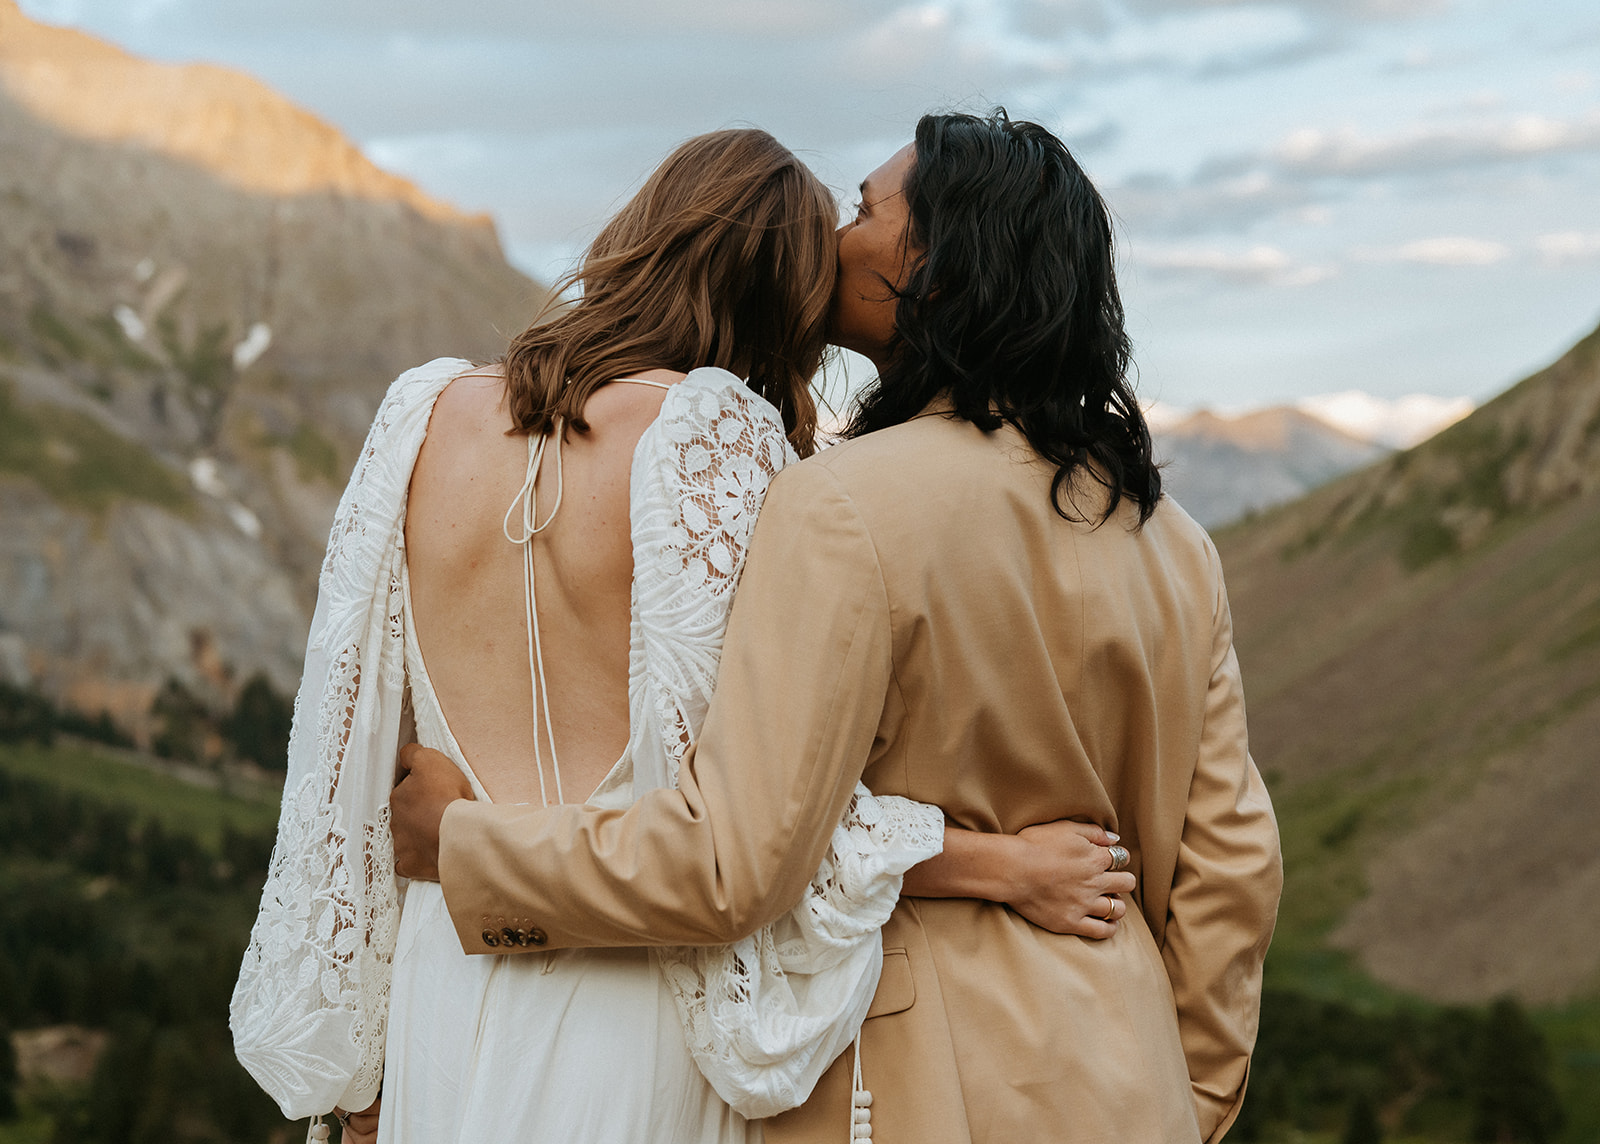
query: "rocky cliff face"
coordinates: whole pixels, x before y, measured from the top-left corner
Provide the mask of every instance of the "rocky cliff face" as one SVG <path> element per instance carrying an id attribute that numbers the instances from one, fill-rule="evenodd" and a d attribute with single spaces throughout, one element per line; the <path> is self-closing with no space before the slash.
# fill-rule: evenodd
<path id="1" fill-rule="evenodd" d="M 169 673 L 220 702 L 241 678 L 263 669 L 285 690 L 295 682 L 327 527 L 354 453 L 388 382 L 403 369 L 436 356 L 492 357 L 537 309 L 546 292 L 506 264 L 490 223 L 462 215 L 372 165 L 333 129 L 250 79 L 215 68 L 150 64 L 80 34 L 35 24 L 0 0 L 0 630 L 10 674 L 28 674 L 55 695 L 132 720 Z"/>
<path id="2" fill-rule="evenodd" d="M 206 64 L 170 66 L 142 60 L 83 33 L 36 23 L 22 14 L 13 0 L 0 0 L 0 66 L 8 95 L 33 115 L 80 139 L 134 144 L 207 170 L 236 188 L 276 196 L 327 192 L 347 198 L 402 204 L 427 218 L 491 228 L 487 216 L 469 218 L 401 178 L 377 168 L 334 128 L 249 76 Z"/>

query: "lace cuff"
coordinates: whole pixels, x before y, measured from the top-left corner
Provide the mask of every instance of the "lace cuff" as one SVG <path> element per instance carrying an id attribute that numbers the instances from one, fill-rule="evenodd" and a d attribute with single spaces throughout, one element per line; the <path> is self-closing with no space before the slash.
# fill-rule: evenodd
<path id="1" fill-rule="evenodd" d="M 876 990 L 883 960 L 879 932 L 897 904 L 905 870 L 943 851 L 944 814 L 938 808 L 895 796 L 876 797 L 859 783 L 825 857 L 802 902 L 791 912 L 750 937 L 729 946 L 657 950 L 657 958 L 676 1000 L 689 1047 L 701 1070 L 721 1098 L 746 1118 L 768 1117 L 801 1104 L 808 1098 L 821 1075 L 855 1038 Z"/>

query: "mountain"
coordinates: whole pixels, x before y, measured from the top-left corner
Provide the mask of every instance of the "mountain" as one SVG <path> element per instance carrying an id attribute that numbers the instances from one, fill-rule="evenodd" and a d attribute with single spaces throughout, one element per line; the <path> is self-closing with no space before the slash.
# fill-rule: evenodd
<path id="1" fill-rule="evenodd" d="M 1166 463 L 1163 485 L 1197 521 L 1209 527 L 1226 524 L 1243 515 L 1295 499 L 1334 478 L 1388 454 L 1389 448 L 1350 434 L 1298 408 L 1277 406 L 1229 418 L 1204 410 L 1165 424 L 1158 420 L 1154 431 L 1157 459 Z"/>
<path id="2" fill-rule="evenodd" d="M 251 78 L 215 67 L 152 64 L 85 35 L 28 20 L 11 0 L 0 1 L 0 674 L 91 710 L 106 709 L 137 727 L 162 680 L 173 675 L 212 704 L 226 703 L 242 679 L 263 671 L 284 691 L 295 685 L 328 526 L 346 475 L 386 384 L 405 368 L 444 354 L 479 359 L 496 355 L 545 300 L 546 290 L 508 266 L 490 221 L 461 213 L 372 164 L 334 129 Z"/>
<path id="3" fill-rule="evenodd" d="M 1273 956 L 1280 975 L 1312 977 L 1328 968 L 1329 951 L 1341 951 L 1366 973 L 1391 987 L 1445 1001 L 1480 1001 L 1508 992 L 1535 1003 L 1600 995 L 1600 832 L 1593 826 L 1600 793 L 1600 340 L 1599 328 L 1557 361 L 1428 441 L 1220 533 L 1251 717 L 1252 749 L 1273 790 L 1284 832 L 1288 884 Z"/>
<path id="4" fill-rule="evenodd" d="M 1425 393 L 1414 393 L 1393 397 L 1380 397 L 1357 389 L 1302 397 L 1296 403 L 1298 408 L 1360 439 L 1396 449 L 1411 448 L 1471 413 L 1475 407 L 1474 400 L 1464 396 L 1449 397 Z"/>

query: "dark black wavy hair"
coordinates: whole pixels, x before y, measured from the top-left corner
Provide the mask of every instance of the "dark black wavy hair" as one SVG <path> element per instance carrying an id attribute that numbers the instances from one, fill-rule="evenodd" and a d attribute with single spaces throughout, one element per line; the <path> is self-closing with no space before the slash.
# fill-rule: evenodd
<path id="1" fill-rule="evenodd" d="M 907 421 L 940 394 L 948 395 L 958 416 L 989 432 L 1008 422 L 1022 432 L 1035 451 L 1058 467 L 1051 486 L 1054 508 L 1067 520 L 1085 520 L 1069 508 L 1075 476 L 1081 471 L 1103 486 L 1109 496 L 1097 523 L 1103 523 L 1126 496 L 1138 504 L 1141 526 L 1153 513 L 1162 487 L 1148 428 L 1128 381 L 1130 346 L 1113 268 L 1112 225 L 1105 203 L 1063 143 L 1038 124 L 1011 121 L 1001 107 L 987 117 L 959 114 L 925 115 L 915 133 L 915 163 L 905 185 L 912 239 L 921 250 L 896 304 L 895 339 L 887 366 L 862 398 L 845 434 L 853 437 Z"/>

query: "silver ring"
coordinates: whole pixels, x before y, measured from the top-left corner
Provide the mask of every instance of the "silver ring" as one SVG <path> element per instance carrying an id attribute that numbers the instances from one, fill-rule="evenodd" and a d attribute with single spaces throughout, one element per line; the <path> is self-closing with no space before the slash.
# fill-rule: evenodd
<path id="1" fill-rule="evenodd" d="M 343 1127 L 347 1128 L 348 1124 L 349 1112 L 337 1109 L 334 1109 L 334 1115 Z"/>
<path id="2" fill-rule="evenodd" d="M 1109 847 L 1111 858 L 1110 871 L 1119 871 L 1125 869 L 1131 861 L 1131 855 L 1127 849 L 1115 844 Z"/>

